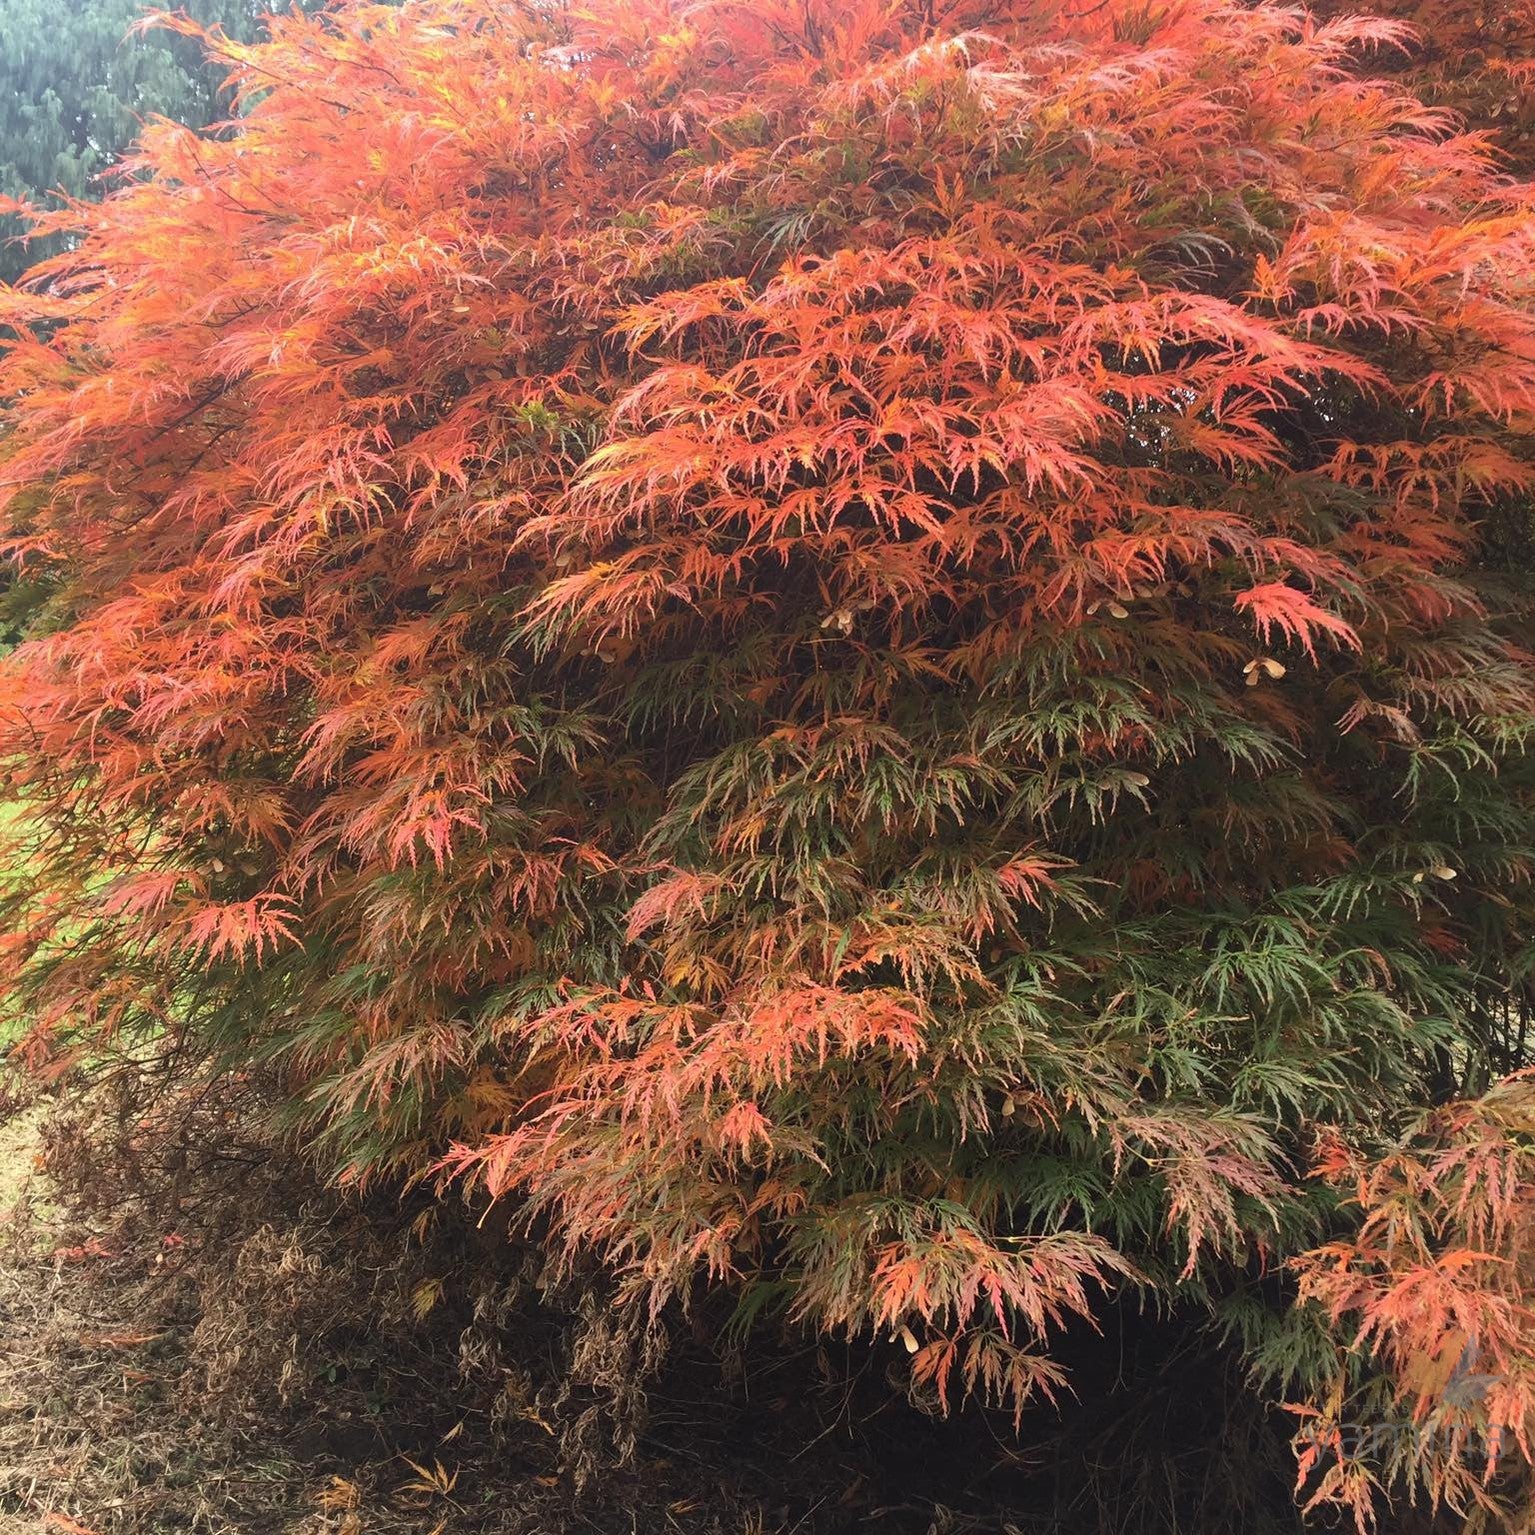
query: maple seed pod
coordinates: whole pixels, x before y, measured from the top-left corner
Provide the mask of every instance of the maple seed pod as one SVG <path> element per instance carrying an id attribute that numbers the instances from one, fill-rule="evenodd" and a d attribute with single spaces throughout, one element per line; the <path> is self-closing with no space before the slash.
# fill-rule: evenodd
<path id="1" fill-rule="evenodd" d="M 1457 870 L 1447 865 L 1436 865 L 1430 871 L 1435 878 L 1445 881 L 1454 880 L 1457 876 Z"/>
<path id="2" fill-rule="evenodd" d="M 904 1325 L 898 1332 L 897 1337 L 909 1354 L 918 1353 L 919 1343 L 911 1329 Z"/>

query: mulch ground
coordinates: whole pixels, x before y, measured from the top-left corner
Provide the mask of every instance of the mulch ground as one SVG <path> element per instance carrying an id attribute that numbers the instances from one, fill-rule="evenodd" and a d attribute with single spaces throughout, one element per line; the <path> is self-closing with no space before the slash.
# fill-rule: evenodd
<path id="1" fill-rule="evenodd" d="M 449 1245 L 427 1241 L 401 1260 L 399 1230 L 380 1231 L 371 1212 L 282 1195 L 245 1177 L 234 1229 L 213 1229 L 184 1207 L 170 1232 L 149 1198 L 73 1210 L 46 1176 L 38 1114 L 0 1125 L 0 1535 L 592 1535 L 835 1535 L 1005 1532 L 1014 1527 L 987 1499 L 985 1516 L 933 1497 L 928 1479 L 962 1494 L 949 1430 L 900 1405 L 884 1418 L 861 1401 L 900 1403 L 869 1362 L 829 1357 L 825 1348 L 785 1349 L 726 1365 L 708 1349 L 659 1369 L 590 1295 L 574 1299 L 568 1316 L 551 1315 L 515 1268 L 465 1285 L 457 1275 L 481 1268 Z"/>
<path id="2" fill-rule="evenodd" d="M 1282 1435 L 1252 1407 L 1236 1370 L 1192 1346 L 1190 1331 L 1131 1312 L 1072 1344 L 1082 1396 L 1023 1425 L 973 1409 L 945 1420 L 909 1404 L 899 1344 L 844 1347 L 759 1328 L 749 1347 L 729 1341 L 728 1310 L 704 1310 L 663 1337 L 638 1332 L 605 1302 L 601 1276 L 552 1284 L 542 1256 L 421 1195 L 342 1198 L 232 1133 L 238 1118 L 196 1101 L 182 1123 L 145 1135 L 137 1091 L 81 1109 L 0 1114 L 0 1535 L 1171 1535 L 1299 1535 Z"/>

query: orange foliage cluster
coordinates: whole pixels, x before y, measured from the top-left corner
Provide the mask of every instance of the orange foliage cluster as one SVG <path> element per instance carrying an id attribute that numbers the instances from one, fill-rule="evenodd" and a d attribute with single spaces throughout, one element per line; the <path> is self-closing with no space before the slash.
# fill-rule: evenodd
<path id="1" fill-rule="evenodd" d="M 1372 0 L 1347 9 L 1371 11 L 1407 24 L 1412 31 L 1392 62 L 1427 99 L 1454 109 L 1475 129 L 1486 132 L 1497 151 L 1525 175 L 1535 166 L 1535 4 L 1530 0 Z"/>
<path id="2" fill-rule="evenodd" d="M 30 636 L 4 667 L 0 743 L 21 815 L 1 967 L 40 1064 L 126 1036 L 221 1070 L 267 1062 L 287 1084 L 292 1129 L 350 1175 L 435 1169 L 519 1200 L 557 1246 L 597 1249 L 657 1308 L 708 1276 L 814 1326 L 906 1340 L 918 1381 L 1021 1404 L 1062 1384 L 1050 1334 L 1130 1284 L 1229 1314 L 1302 1250 L 1303 1315 L 1356 1326 L 1391 1380 L 1410 1381 L 1445 1317 L 1509 1368 L 1485 1404 L 1515 1451 L 1526 1448 L 1528 1292 L 1466 1250 L 1509 1242 L 1528 1195 L 1517 1127 L 1483 1107 L 1445 1112 L 1451 1146 L 1419 1176 L 1392 1146 L 1432 1093 L 1521 1065 L 1488 999 L 1524 982 L 1535 841 L 1535 687 L 1521 602 L 1477 565 L 1478 524 L 1529 494 L 1535 403 L 1535 196 L 1396 78 L 1402 27 L 1215 0 L 594 1 L 578 11 L 513 0 L 353 4 L 276 20 L 262 45 L 222 43 L 243 115 L 216 134 L 156 124 L 114 198 L 40 219 L 80 240 L 0 299 L 3 517 Z M 1362 1215 L 1304 1173 L 1318 1127 L 1359 1175 Z M 1432 1494 L 1474 1496 L 1455 1451 L 1425 1473 Z M 1366 1507 L 1368 1473 L 1344 1465 L 1321 1493 Z M 1392 1225 L 1404 1189 L 1427 1211 Z"/>
<path id="3" fill-rule="evenodd" d="M 1326 1465 L 1314 1498 L 1341 1496 L 1363 1509 L 1382 1471 L 1467 1508 L 1486 1500 L 1483 1484 L 1509 1450 L 1529 1462 L 1535 1410 L 1535 1169 L 1535 1095 L 1529 1072 L 1514 1074 L 1480 1098 L 1431 1111 L 1412 1127 L 1401 1148 L 1371 1161 L 1338 1141 L 1328 1145 L 1319 1171 L 1346 1190 L 1363 1216 L 1358 1230 L 1296 1259 L 1302 1297 L 1318 1302 L 1332 1315 L 1357 1319 L 1356 1343 L 1389 1364 L 1387 1380 L 1404 1431 L 1391 1437 L 1384 1467 L 1371 1466 L 1344 1455 L 1326 1456 L 1342 1435 L 1350 1409 L 1342 1370 L 1319 1405 L 1310 1409 L 1302 1479 L 1316 1464 Z"/>

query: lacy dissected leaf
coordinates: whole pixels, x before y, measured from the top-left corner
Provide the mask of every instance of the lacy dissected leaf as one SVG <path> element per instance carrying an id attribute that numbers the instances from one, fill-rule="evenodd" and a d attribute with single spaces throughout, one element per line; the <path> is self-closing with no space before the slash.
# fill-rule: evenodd
<path id="1" fill-rule="evenodd" d="M 561 1253 L 599 1252 L 636 1304 L 680 1304 L 707 1278 L 812 1328 L 899 1339 L 921 1389 L 1024 1404 L 1065 1384 L 1051 1341 L 1133 1288 L 1213 1314 L 1259 1294 L 1297 1253 L 1362 1242 L 1358 1284 L 1399 1285 L 1401 1251 L 1306 1170 L 1319 1132 L 1388 1170 L 1405 1124 L 1525 1064 L 1535 691 L 1518 567 L 1496 542 L 1527 513 L 1535 384 L 1532 194 L 1401 73 L 1402 27 L 1252 4 L 600 0 L 573 10 L 519 0 L 354 1 L 273 20 L 264 43 L 208 39 L 237 89 L 236 120 L 207 135 L 156 122 L 117 194 L 42 219 L 70 247 L 0 298 L 0 500 L 26 638 L 0 673 L 0 744 L 16 803 L 0 962 L 24 1057 L 46 1069 L 125 1039 L 213 1069 L 278 1072 L 290 1131 L 343 1177 L 434 1174 L 515 1205 Z M 1399 1375 L 1397 1321 L 1306 1271 L 1305 1285 Z M 1495 1310 L 1500 1292 L 1473 1243 L 1442 1281 Z"/>

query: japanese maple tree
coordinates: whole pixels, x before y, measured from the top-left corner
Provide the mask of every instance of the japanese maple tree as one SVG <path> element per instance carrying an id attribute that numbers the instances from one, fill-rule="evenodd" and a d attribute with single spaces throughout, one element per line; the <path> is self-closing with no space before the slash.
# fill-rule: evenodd
<path id="1" fill-rule="evenodd" d="M 1400 1475 L 1464 1506 L 1498 1490 L 1454 1436 L 1389 1467 L 1339 1454 L 1350 1412 L 1444 1410 L 1433 1373 L 1451 1330 L 1492 1350 L 1504 1383 L 1469 1406 L 1504 1471 L 1528 1452 L 1533 1291 L 1524 1248 L 1531 1096 L 1516 996 L 1530 974 L 1534 693 L 1526 601 L 1479 531 L 1529 496 L 1535 419 L 1535 199 L 1476 134 L 1375 62 L 1411 41 L 1401 24 L 1214 0 L 702 0 L 418 0 L 278 18 L 256 46 L 213 38 L 243 107 L 221 132 L 153 125 L 122 192 L 39 220 L 78 242 L 0 298 L 3 520 L 30 637 L 4 665 L 0 744 L 16 801 L 3 973 L 39 1069 L 135 1039 L 194 1069 L 279 1071 L 292 1133 L 348 1177 L 429 1174 L 508 1201 L 559 1250 L 599 1252 L 635 1303 L 660 1308 L 709 1279 L 813 1328 L 905 1341 L 917 1389 L 1022 1404 L 1063 1385 L 1052 1334 L 1129 1286 L 1199 1307 L 1244 1342 L 1264 1387 L 1308 1412 L 1310 1490 L 1368 1512 L 1371 1479 Z M 1428 1181 L 1433 1211 L 1393 1225 L 1391 1190 Z M 1273 1303 L 1271 1274 L 1290 1273 L 1305 1300 Z"/>
<path id="2" fill-rule="evenodd" d="M 1381 61 L 1392 73 L 1406 76 L 1425 98 L 1459 112 L 1463 125 L 1487 134 L 1496 151 L 1525 175 L 1535 160 L 1535 4 L 1530 0 L 1371 0 L 1354 8 L 1406 23 L 1411 31 Z M 1341 9 L 1334 0 L 1326 0 L 1328 10 Z"/>

